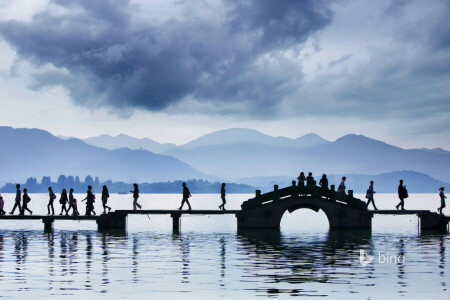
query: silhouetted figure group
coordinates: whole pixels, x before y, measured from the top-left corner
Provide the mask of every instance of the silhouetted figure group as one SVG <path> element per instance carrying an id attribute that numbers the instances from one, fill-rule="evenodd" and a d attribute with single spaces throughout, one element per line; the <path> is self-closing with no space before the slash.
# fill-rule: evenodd
<path id="1" fill-rule="evenodd" d="M 63 188 L 60 197 L 61 211 L 59 215 L 69 215 L 70 210 L 72 210 L 72 215 L 76 216 L 80 215 L 77 204 L 77 200 L 74 196 L 74 189 L 71 188 L 68 196 L 65 188 Z M 26 188 L 21 191 L 20 184 L 16 184 L 16 194 L 14 204 L 10 214 L 14 214 L 17 208 L 21 216 L 27 212 L 31 215 L 33 212 L 27 207 L 31 199 Z M 86 215 L 96 215 L 94 208 L 95 197 L 92 188 L 89 184 L 86 197 L 82 201 L 86 201 Z M 398 209 L 405 210 L 404 205 L 404 199 L 408 198 L 408 192 L 401 179 L 398 187 L 398 195 L 400 202 L 395 206 L 398 211 Z M 188 199 L 192 196 L 185 182 L 182 182 L 182 199 L 181 204 L 178 210 L 182 210 L 186 203 L 189 210 L 193 210 Z M 306 186 L 317 186 L 311 171 L 306 178 L 303 171 L 297 178 L 299 187 L 304 187 L 306 181 Z M 374 181 L 370 181 L 370 184 L 366 192 L 367 204 L 367 208 L 371 203 L 374 209 L 378 210 L 375 204 L 374 197 L 375 192 L 374 187 Z M 110 196 L 107 186 L 103 185 L 102 195 L 103 215 L 111 211 L 111 207 L 107 205 L 108 200 Z M 49 196 L 49 201 L 47 205 L 48 215 L 54 215 L 54 200 L 57 198 L 51 187 L 48 188 Z M 133 194 L 133 210 L 142 209 L 142 206 L 137 202 L 139 197 L 139 186 L 135 182 L 133 191 L 129 191 Z M 219 206 L 219 210 L 225 210 L 226 196 L 225 183 L 221 184 L 220 195 L 222 202 Z M 440 214 L 444 214 L 442 210 L 446 207 L 445 200 L 447 198 L 444 194 L 444 187 L 440 187 L 439 194 L 441 202 L 441 206 L 437 209 Z M 319 186 L 325 189 L 329 189 L 329 182 L 326 174 L 323 174 L 319 182 Z M 346 188 L 345 184 L 346 178 L 344 175 L 339 185 L 337 191 L 345 194 Z M 4 199 L 0 194 L 0 215 L 7 214 L 4 210 Z"/>
<path id="2" fill-rule="evenodd" d="M 395 206 L 398 211 L 399 207 L 401 210 L 405 210 L 404 205 L 404 199 L 409 198 L 408 192 L 405 185 L 403 185 L 403 180 L 400 180 L 398 188 L 398 195 L 400 202 Z M 307 177 L 305 177 L 304 172 L 300 172 L 299 176 L 297 178 L 299 187 L 304 187 L 306 182 L 306 186 L 316 186 L 315 182 L 311 172 L 309 172 Z M 374 181 L 370 181 L 370 184 L 366 192 L 366 198 L 368 199 L 366 205 L 368 208 L 371 203 L 376 211 L 378 209 L 375 204 L 374 197 L 375 192 L 374 189 Z M 442 214 L 442 209 L 446 207 L 445 203 L 445 199 L 447 198 L 444 194 L 444 186 L 439 189 L 440 193 L 439 194 L 441 202 L 441 206 L 438 208 L 438 212 Z M 346 190 L 346 186 L 345 185 L 347 177 L 343 176 L 339 185 L 337 191 L 345 194 Z M 319 186 L 323 188 L 328 189 L 328 182 L 327 175 L 323 174 L 319 182 Z"/>

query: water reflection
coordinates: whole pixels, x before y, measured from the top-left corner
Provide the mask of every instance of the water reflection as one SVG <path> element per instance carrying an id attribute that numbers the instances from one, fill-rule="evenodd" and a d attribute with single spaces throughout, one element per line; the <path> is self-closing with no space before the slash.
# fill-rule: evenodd
<path id="1" fill-rule="evenodd" d="M 429 276 L 426 283 L 441 292 L 447 292 L 448 278 L 448 267 L 446 263 L 446 244 L 449 238 L 447 234 L 437 233 L 425 233 L 417 236 L 405 235 L 373 234 L 369 231 L 341 231 L 288 233 L 277 230 L 241 230 L 227 234 L 203 233 L 183 233 L 179 234 L 143 232 L 137 232 L 128 234 L 113 232 L 79 231 L 58 231 L 43 233 L 39 231 L 7 231 L 0 232 L 0 275 L 3 293 L 10 295 L 6 286 L 12 291 L 46 291 L 39 295 L 79 295 L 79 291 L 126 296 L 136 295 L 140 292 L 190 292 L 200 289 L 219 292 L 232 297 L 238 291 L 251 295 L 276 296 L 280 294 L 303 296 L 342 296 L 349 291 L 363 295 L 368 291 L 375 291 L 385 284 L 397 295 L 413 295 L 411 288 L 417 285 L 417 271 L 420 277 Z M 405 264 L 398 261 L 390 265 L 372 264 L 362 267 L 359 263 L 359 249 L 364 249 L 367 253 L 377 256 L 379 251 L 389 250 L 392 255 L 407 257 Z M 130 294 L 122 294 L 124 284 Z"/>

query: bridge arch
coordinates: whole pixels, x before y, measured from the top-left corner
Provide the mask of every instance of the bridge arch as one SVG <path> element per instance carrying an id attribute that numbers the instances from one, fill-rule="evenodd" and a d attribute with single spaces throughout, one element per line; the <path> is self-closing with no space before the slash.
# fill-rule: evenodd
<path id="1" fill-rule="evenodd" d="M 318 197 L 288 197 L 260 207 L 243 211 L 237 215 L 239 228 L 279 228 L 282 218 L 286 211 L 292 212 L 298 209 L 305 208 L 311 209 L 317 212 L 321 209 L 326 215 L 331 229 L 338 228 L 371 228 L 371 215 L 366 211 L 350 207 L 343 204 Z"/>
<path id="2" fill-rule="evenodd" d="M 301 202 L 293 205 L 285 210 L 280 219 L 280 227 L 284 228 L 286 227 L 292 226 L 290 222 L 296 219 L 295 223 L 302 227 L 306 222 L 311 221 L 311 215 L 315 220 L 320 222 L 314 222 L 314 225 L 321 225 L 320 227 L 326 226 L 328 230 L 330 227 L 330 217 L 319 205 L 305 202 Z M 296 214 L 294 212 L 302 210 Z"/>

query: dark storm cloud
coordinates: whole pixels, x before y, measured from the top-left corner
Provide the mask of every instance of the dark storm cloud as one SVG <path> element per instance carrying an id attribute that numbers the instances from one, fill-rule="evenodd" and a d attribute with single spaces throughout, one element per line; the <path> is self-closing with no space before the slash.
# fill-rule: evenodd
<path id="1" fill-rule="evenodd" d="M 255 108 L 272 108 L 302 82 L 301 66 L 292 67 L 292 63 L 286 63 L 281 52 L 301 46 L 310 35 L 325 27 L 331 22 L 332 14 L 328 7 L 329 1 L 222 1 L 223 12 L 217 12 L 217 18 L 204 17 L 202 13 L 204 2 L 182 2 L 177 5 L 187 7 L 180 15 L 160 21 L 153 18 L 143 18 L 139 13 L 140 8 L 126 0 L 93 1 L 89 0 L 54 0 L 47 10 L 36 13 L 30 21 L 9 20 L 0 22 L 0 35 L 15 48 L 20 57 L 42 68 L 42 72 L 35 76 L 34 88 L 56 85 L 62 85 L 68 89 L 73 101 L 88 105 L 97 104 L 117 108 L 144 108 L 150 110 L 161 110 L 190 97 L 199 101 L 224 104 L 244 102 L 248 104 L 242 113 L 252 113 Z"/>

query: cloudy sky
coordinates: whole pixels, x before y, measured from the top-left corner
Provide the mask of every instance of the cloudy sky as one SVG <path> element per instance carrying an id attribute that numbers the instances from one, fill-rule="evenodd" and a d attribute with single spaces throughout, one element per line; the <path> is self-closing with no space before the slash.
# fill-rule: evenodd
<path id="1" fill-rule="evenodd" d="M 42 128 L 58 135 L 88 137 L 104 133 L 115 135 L 121 133 L 181 144 L 208 132 L 231 127 L 253 128 L 268 134 L 296 137 L 313 131 L 331 141 L 348 133 L 359 133 L 406 148 L 425 147 L 450 147 L 450 0 L 312 1 L 235 1 L 205 0 L 180 1 L 78 0 L 0 0 L 0 125 Z"/>

